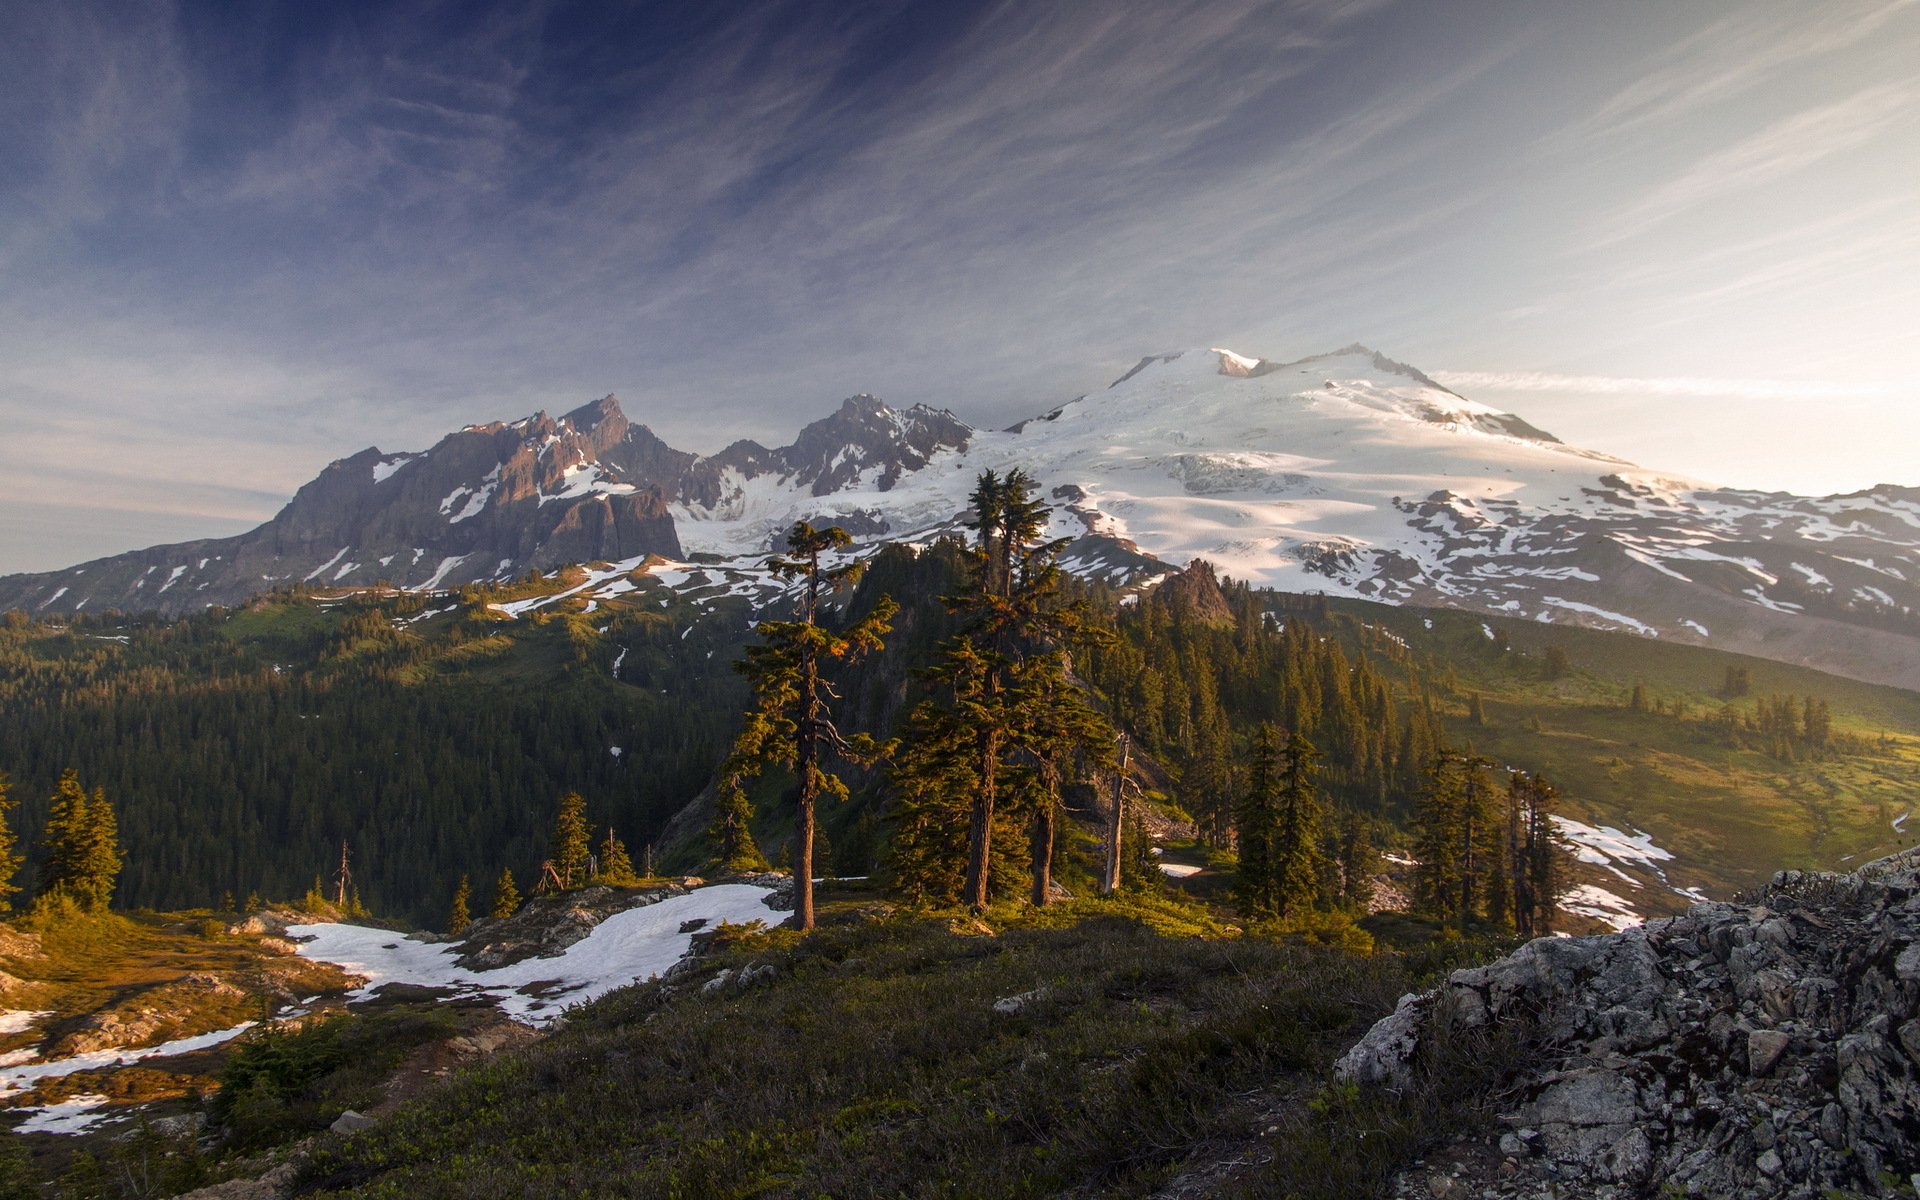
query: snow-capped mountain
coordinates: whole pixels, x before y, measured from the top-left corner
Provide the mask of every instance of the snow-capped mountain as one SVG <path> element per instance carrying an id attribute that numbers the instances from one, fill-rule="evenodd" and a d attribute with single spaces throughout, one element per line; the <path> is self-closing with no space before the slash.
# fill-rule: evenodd
<path id="1" fill-rule="evenodd" d="M 1056 503 L 1055 532 L 1079 536 L 1067 559 L 1078 570 L 1127 578 L 1205 557 L 1226 574 L 1277 588 L 1465 608 L 1709 644 L 1920 688 L 1920 489 L 1887 487 L 1823 498 L 1735 490 L 1657 474 L 1559 441 L 1522 420 L 1455 394 L 1413 369 L 1356 346 L 1282 365 L 1217 349 L 1148 357 L 1109 388 L 1002 431 L 973 430 L 950 413 L 921 406 L 900 412 L 860 395 L 777 450 L 742 441 L 710 457 L 678 451 L 627 418 L 611 397 L 561 416 L 468 427 L 421 454 L 365 452 L 332 464 L 267 525 L 235 538 L 150 549 L 48 574 L 0 579 L 0 606 L 46 612 L 229 604 L 274 583 L 394 584 L 427 589 L 587 560 L 758 559 L 796 518 L 840 523 L 865 542 L 924 538 L 957 525 L 978 471 L 1025 468 Z"/>

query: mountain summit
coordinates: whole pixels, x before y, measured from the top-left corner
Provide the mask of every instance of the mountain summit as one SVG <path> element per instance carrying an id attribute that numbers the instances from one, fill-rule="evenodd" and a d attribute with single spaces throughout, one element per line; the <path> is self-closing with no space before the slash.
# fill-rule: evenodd
<path id="1" fill-rule="evenodd" d="M 1285 363 L 1214 347 L 1147 357 L 1109 387 L 1003 431 L 975 430 L 947 411 L 855 396 L 777 449 L 742 440 L 710 456 L 675 450 L 607 397 L 564 414 L 466 427 L 422 453 L 363 452 L 332 464 L 269 523 L 237 537 L 153 548 L 51 573 L 0 578 L 0 606 L 43 612 L 186 608 L 239 601 L 264 587 L 295 582 L 431 589 L 580 561 L 713 556 L 752 565 L 797 518 L 842 524 L 861 541 L 920 540 L 957 528 L 978 471 L 1025 468 L 1057 505 L 1054 534 L 1076 537 L 1069 566 L 1121 582 L 1206 558 L 1226 574 L 1258 584 L 1629 630 L 1813 665 L 1856 677 L 1920 688 L 1920 492 L 1893 487 L 1820 498 L 1728 489 L 1646 471 L 1607 455 L 1568 446 L 1519 417 L 1470 400 L 1364 345 Z"/>

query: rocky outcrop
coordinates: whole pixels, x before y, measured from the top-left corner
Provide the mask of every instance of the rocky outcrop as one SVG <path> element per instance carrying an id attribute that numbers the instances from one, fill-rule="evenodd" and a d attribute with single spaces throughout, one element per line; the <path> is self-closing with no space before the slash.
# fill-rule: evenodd
<path id="1" fill-rule="evenodd" d="M 1401 1194 L 1511 1196 L 1553 1195 L 1815 1197 L 1831 1195 L 1913 1196 L 1920 1165 L 1920 851 L 1907 851 L 1848 875 L 1783 871 L 1750 903 L 1697 903 L 1686 914 L 1603 937 L 1535 940 L 1496 964 L 1455 972 L 1441 989 L 1404 1000 L 1340 1061 L 1336 1073 L 1359 1084 L 1408 1087 L 1424 1046 L 1448 1032 L 1503 1029 L 1524 1040 L 1523 1068 L 1510 1083 L 1503 1129 L 1488 1147 L 1455 1147 L 1456 1175 L 1408 1177 Z"/>

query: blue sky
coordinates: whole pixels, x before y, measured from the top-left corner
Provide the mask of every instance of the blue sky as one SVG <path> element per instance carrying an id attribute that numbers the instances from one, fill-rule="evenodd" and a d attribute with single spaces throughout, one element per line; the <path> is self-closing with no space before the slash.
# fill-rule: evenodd
<path id="1" fill-rule="evenodd" d="M 1144 354 L 1204 344 L 1290 359 L 1360 340 L 1572 440 L 1655 466 L 1735 484 L 1828 492 L 1920 476 L 1920 3 L 1201 3 L 930 3 L 90 4 L 9 5 L 0 22 L 0 571 L 47 568 L 151 542 L 234 532 L 267 517 L 326 462 L 368 444 L 415 449 L 468 422 L 567 408 L 609 392 L 676 446 L 711 452 L 738 435 L 778 442 L 855 391 L 949 407 L 976 424 L 1005 424 L 1105 384 Z"/>

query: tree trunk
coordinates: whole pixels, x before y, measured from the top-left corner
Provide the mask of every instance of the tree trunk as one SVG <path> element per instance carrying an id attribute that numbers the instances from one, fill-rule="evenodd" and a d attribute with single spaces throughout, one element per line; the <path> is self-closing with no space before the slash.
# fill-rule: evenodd
<path id="1" fill-rule="evenodd" d="M 813 887 L 813 846 L 815 830 L 815 803 L 804 781 L 797 807 L 793 853 L 794 912 L 793 925 L 800 930 L 812 930 L 815 926 Z"/>
<path id="2" fill-rule="evenodd" d="M 996 775 L 999 753 L 999 737 L 995 734 L 991 734 L 983 741 L 980 784 L 971 808 L 970 818 L 968 863 L 964 882 L 963 901 L 976 913 L 983 913 L 988 907 L 989 872 Z"/>
<path id="3" fill-rule="evenodd" d="M 1112 803 L 1109 820 L 1102 895 L 1113 895 L 1120 889 L 1122 841 L 1124 823 L 1124 792 L 1130 745 L 1128 737 L 1123 734 L 1120 738 L 1120 759 L 1116 771 Z"/>
<path id="4" fill-rule="evenodd" d="M 1050 902 L 1051 880 L 1051 862 L 1055 839 L 1055 803 L 1049 787 L 1049 794 L 1036 808 L 1031 841 L 1032 875 L 1032 905 L 1045 908 Z"/>

